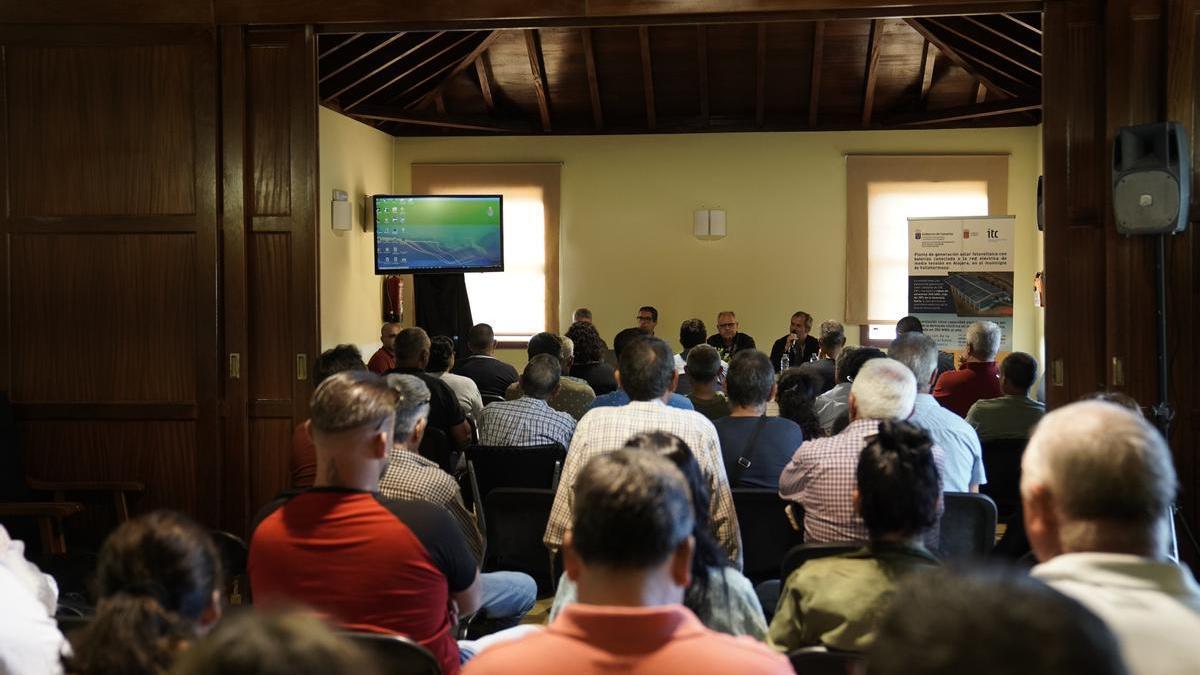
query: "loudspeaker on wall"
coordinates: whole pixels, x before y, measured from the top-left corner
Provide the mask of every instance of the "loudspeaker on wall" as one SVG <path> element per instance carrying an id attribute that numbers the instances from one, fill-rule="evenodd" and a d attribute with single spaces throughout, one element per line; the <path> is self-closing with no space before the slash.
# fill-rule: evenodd
<path id="1" fill-rule="evenodd" d="M 1122 234 L 1173 234 L 1183 232 L 1187 224 L 1190 187 L 1190 173 L 1187 132 L 1178 122 L 1163 122 L 1124 127 L 1118 130 L 1114 139 L 1112 172 L 1114 209 L 1117 230 Z"/>

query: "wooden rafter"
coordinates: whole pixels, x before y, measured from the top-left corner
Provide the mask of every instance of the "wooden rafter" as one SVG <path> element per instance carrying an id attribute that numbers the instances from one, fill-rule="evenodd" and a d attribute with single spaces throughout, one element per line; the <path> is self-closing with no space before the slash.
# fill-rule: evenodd
<path id="1" fill-rule="evenodd" d="M 708 125 L 710 114 L 708 76 L 708 62 L 707 29 L 706 25 L 698 25 L 697 30 L 697 51 L 698 85 L 700 116 L 704 125 Z"/>
<path id="2" fill-rule="evenodd" d="M 487 111 L 490 115 L 495 112 L 495 105 L 490 76 L 488 73 L 487 57 L 486 52 L 481 54 L 474 60 L 474 65 Z"/>
<path id="3" fill-rule="evenodd" d="M 343 87 L 325 99 L 326 101 L 337 100 L 340 96 L 366 82 L 372 78 L 425 46 L 434 42 L 443 33 L 435 33 L 391 59 L 356 79 L 355 81 Z"/>
<path id="4" fill-rule="evenodd" d="M 336 76 L 347 69 L 357 64 L 367 57 L 373 54 L 402 37 L 406 33 L 400 32 L 386 39 L 376 46 L 369 49 L 355 57 L 346 63 L 323 76 L 319 79 L 318 84 L 322 83 Z M 361 78 L 349 87 L 345 87 L 336 94 L 329 98 L 335 98 L 339 94 L 362 81 Z M 381 70 L 395 62 L 395 60 L 387 62 L 373 73 Z M 406 52 L 397 58 L 401 58 L 411 52 Z"/>
<path id="5" fill-rule="evenodd" d="M 342 109 L 347 112 L 393 86 L 429 64 L 432 63 L 468 40 L 475 34 L 467 33 L 449 45 L 423 59 L 376 88 L 366 95 L 357 99 L 349 105 Z M 398 96 L 388 102 L 395 102 L 399 97 L 411 92 L 413 88 L 410 88 Z M 416 86 L 422 84 L 431 79 L 427 77 Z M 415 48 L 405 53 L 411 53 Z"/>
<path id="6" fill-rule="evenodd" d="M 599 85 L 592 39 L 591 28 L 585 27 L 581 29 L 591 104 L 594 125 L 597 130 L 603 130 L 604 124 L 603 109 L 599 91 Z"/>
<path id="7" fill-rule="evenodd" d="M 1013 91 L 997 84 L 991 79 L 982 75 L 956 51 L 932 31 L 931 31 L 917 19 L 905 19 L 906 23 L 935 46 L 944 55 L 956 65 L 981 81 L 994 93 L 1004 97 L 1011 97 L 1015 95 Z"/>
<path id="8" fill-rule="evenodd" d="M 638 27 L 641 56 L 645 102 L 648 128 L 652 131 L 656 129 L 656 117 L 649 35 L 649 28 L 643 25 Z"/>
<path id="9" fill-rule="evenodd" d="M 1021 113 L 1042 108 L 1040 101 L 1032 98 L 1017 98 L 917 113 L 896 116 L 886 121 L 886 126 L 917 126 L 937 124 Z"/>
<path id="10" fill-rule="evenodd" d="M 755 124 L 758 128 L 764 125 L 765 112 L 766 61 L 766 24 L 761 23 L 757 25 L 756 50 L 756 87 Z"/>
<path id="11" fill-rule="evenodd" d="M 811 64 L 808 121 L 808 127 L 816 128 L 819 115 L 819 99 L 823 61 L 825 23 L 821 20 L 814 22 L 814 31 Z"/>
<path id="12" fill-rule="evenodd" d="M 1041 74 L 1040 70 L 1012 57 L 1005 53 L 976 38 L 971 36 L 959 27 L 948 21 L 929 18 L 924 20 L 956 36 L 962 40 L 1040 78 Z"/>
<path id="13" fill-rule="evenodd" d="M 920 86 L 918 104 L 917 108 L 924 111 L 927 107 L 928 99 L 936 70 L 938 51 L 927 39 L 923 43 L 919 77 Z"/>
<path id="14" fill-rule="evenodd" d="M 524 127 L 502 126 L 487 118 L 476 120 L 472 118 L 458 117 L 452 120 L 438 118 L 397 109 L 375 106 L 363 106 L 361 111 L 349 115 L 357 119 L 458 130 L 503 133 L 528 133 L 531 129 Z"/>
<path id="15" fill-rule="evenodd" d="M 442 92 L 439 92 L 434 98 L 435 109 L 438 115 L 443 118 L 447 116 L 447 112 L 444 99 Z"/>
<path id="16" fill-rule="evenodd" d="M 318 61 L 322 60 L 357 40 L 367 33 L 358 32 L 350 35 L 350 37 L 325 51 L 320 53 L 318 57 Z"/>
<path id="17" fill-rule="evenodd" d="M 990 25 L 971 16 L 962 17 L 965 21 L 993 34 L 1018 47 L 1027 51 L 1041 59 L 1042 53 L 1039 49 L 1036 49 L 1004 32 L 996 29 Z"/>
<path id="18" fill-rule="evenodd" d="M 549 108 L 548 91 L 542 59 L 542 55 L 537 34 L 537 29 L 526 29 L 524 33 L 526 49 L 529 60 L 533 85 L 538 105 L 538 110 L 543 131 L 551 132 L 551 124 Z"/>
<path id="19" fill-rule="evenodd" d="M 982 82 L 976 81 L 976 85 L 975 100 L 976 103 L 985 103 L 987 96 L 987 89 Z"/>
<path id="20" fill-rule="evenodd" d="M 1042 29 L 1010 13 L 1001 13 L 1000 15 L 1014 23 L 1040 36 L 1043 34 Z"/>
<path id="21" fill-rule="evenodd" d="M 874 105 L 875 93 L 878 75 L 878 65 L 880 58 L 880 51 L 882 40 L 883 26 L 880 20 L 872 20 L 869 33 L 864 82 L 864 90 L 862 110 L 862 126 L 865 128 L 870 126 Z"/>
<path id="22" fill-rule="evenodd" d="M 442 92 L 453 78 L 468 68 L 478 59 L 483 56 L 491 45 L 500 35 L 500 31 L 490 31 L 471 52 L 460 61 L 432 91 L 404 107 L 410 109 L 420 107 L 428 102 L 435 95 Z"/>

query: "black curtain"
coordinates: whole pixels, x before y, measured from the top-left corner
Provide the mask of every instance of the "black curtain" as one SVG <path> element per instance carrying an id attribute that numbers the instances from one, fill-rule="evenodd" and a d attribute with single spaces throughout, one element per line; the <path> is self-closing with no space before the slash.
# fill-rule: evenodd
<path id="1" fill-rule="evenodd" d="M 414 276 L 415 320 L 416 325 L 424 329 L 430 336 L 445 335 L 455 340 L 457 357 L 461 359 L 466 357 L 466 335 L 473 323 L 470 304 L 463 274 L 423 274 Z"/>

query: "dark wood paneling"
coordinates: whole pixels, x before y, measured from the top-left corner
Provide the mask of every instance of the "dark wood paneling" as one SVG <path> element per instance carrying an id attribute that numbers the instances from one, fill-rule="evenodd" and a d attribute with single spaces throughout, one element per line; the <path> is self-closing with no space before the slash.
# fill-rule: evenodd
<path id="1" fill-rule="evenodd" d="M 248 250 L 248 310 L 250 343 L 248 357 L 249 390 L 251 399 L 290 399 L 295 372 L 294 355 L 291 350 L 292 304 L 291 236 L 287 233 L 256 233 L 251 235 Z"/>
<path id="2" fill-rule="evenodd" d="M 44 0 L 37 2 L 23 2 L 15 1 L 0 3 L 0 23 L 110 24 L 167 23 L 186 23 L 209 24 L 213 22 L 213 3 L 209 0 L 121 0 L 117 3 L 110 0 Z"/>
<path id="3" fill-rule="evenodd" d="M 265 505 L 290 484 L 289 465 L 290 449 L 294 425 L 291 419 L 256 419 L 250 423 L 250 470 L 251 484 L 250 501 L 252 514 Z"/>
<path id="4" fill-rule="evenodd" d="M 290 122 L 291 95 L 288 89 L 289 81 L 288 76 L 291 54 L 286 45 L 267 44 L 253 46 L 248 50 L 247 87 L 249 102 L 249 138 L 251 142 L 253 201 L 252 216 L 285 216 L 291 213 L 290 150 L 291 133 Z"/>
<path id="5" fill-rule="evenodd" d="M 197 305 L 202 301 L 196 289 L 197 241 L 192 234 L 54 235 L 21 234 L 11 236 L 11 280 L 13 321 L 12 398 L 17 401 L 194 401 L 197 393 Z"/>
<path id="6" fill-rule="evenodd" d="M 1069 164 L 1072 168 L 1069 187 L 1070 203 L 1069 221 L 1075 225 L 1091 224 L 1098 227 L 1103 221 L 1101 212 L 1107 179 L 1103 115 L 1104 109 L 1103 69 L 1104 65 L 1102 26 L 1094 22 L 1080 22 L 1069 27 L 1066 35 L 1070 71 L 1075 74 L 1065 84 L 1071 108 L 1069 112 L 1073 141 L 1070 146 Z"/>
<path id="7" fill-rule="evenodd" d="M 9 163 L 22 169 L 9 175 L 10 213 L 17 216 L 187 214 L 195 212 L 194 179 L 193 52 L 186 46 L 107 47 L 6 48 L 5 63 L 8 94 Z"/>

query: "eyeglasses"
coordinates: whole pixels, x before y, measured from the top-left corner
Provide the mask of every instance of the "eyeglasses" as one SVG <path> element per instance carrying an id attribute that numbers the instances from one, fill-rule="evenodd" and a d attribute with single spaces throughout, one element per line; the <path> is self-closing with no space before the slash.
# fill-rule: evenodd
<path id="1" fill-rule="evenodd" d="M 652 322 L 654 321 L 653 317 L 647 316 L 638 316 L 637 315 L 636 320 L 640 322 Z"/>
<path id="2" fill-rule="evenodd" d="M 718 328 L 723 329 L 729 328 L 733 328 L 737 326 L 737 325 L 736 321 L 735 323 L 722 323 L 718 324 Z"/>

